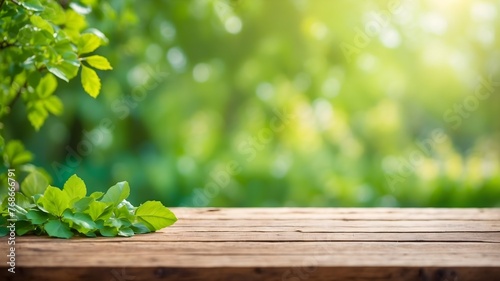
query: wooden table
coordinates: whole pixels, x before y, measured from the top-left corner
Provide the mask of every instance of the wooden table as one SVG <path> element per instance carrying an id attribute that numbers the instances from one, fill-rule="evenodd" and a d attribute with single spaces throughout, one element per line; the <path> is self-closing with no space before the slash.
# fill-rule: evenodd
<path id="1" fill-rule="evenodd" d="M 130 238 L 74 238 L 69 240 L 30 236 L 16 238 L 16 274 L 6 272 L 7 239 L 0 240 L 2 253 L 0 280 L 46 280 L 55 281 L 84 280 L 129 281 L 152 280 L 232 280 L 236 281 L 263 280 L 297 281 L 316 280 L 412 280 L 430 281 L 500 280 L 500 209 L 401 209 L 379 208 L 374 209 L 342 208 L 173 208 L 180 219 L 175 225 L 153 234 L 140 235 Z"/>

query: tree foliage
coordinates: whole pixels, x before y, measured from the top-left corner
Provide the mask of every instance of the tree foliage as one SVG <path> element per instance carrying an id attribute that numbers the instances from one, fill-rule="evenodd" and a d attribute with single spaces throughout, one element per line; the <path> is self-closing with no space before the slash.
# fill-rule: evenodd
<path id="1" fill-rule="evenodd" d="M 0 0 L 0 120 L 12 113 L 13 105 L 17 102 L 23 102 L 25 110 L 25 115 L 34 129 L 38 131 L 42 127 L 49 115 L 61 115 L 63 111 L 63 102 L 56 94 L 59 83 L 71 83 L 79 75 L 84 91 L 95 99 L 101 91 L 101 81 L 96 70 L 103 71 L 113 69 L 107 58 L 96 54 L 98 48 L 107 44 L 108 40 L 101 31 L 90 27 L 86 17 L 95 9 L 99 10 L 103 6 L 95 0 L 68 1 L 44 0 Z M 75 175 L 69 179 L 62 190 L 49 185 L 51 178 L 44 170 L 31 164 L 34 155 L 25 149 L 24 144 L 17 140 L 5 140 L 3 133 L 4 125 L 0 122 L 0 153 L 2 165 L 0 169 L 0 179 L 2 186 L 0 193 L 1 210 L 0 223 L 0 234 L 7 234 L 7 218 L 15 218 L 18 222 L 16 231 L 19 236 L 27 233 L 46 234 L 55 237 L 68 238 L 77 233 L 92 237 L 97 233 L 106 236 L 130 236 L 136 233 L 150 232 L 174 223 L 176 219 L 171 212 L 158 202 L 147 202 L 137 209 L 125 200 L 129 194 L 128 183 L 122 182 L 110 188 L 101 200 L 97 200 L 104 194 L 94 193 L 87 197 L 85 183 Z M 22 177 L 21 192 L 16 192 Z"/>
<path id="2" fill-rule="evenodd" d="M 95 69 L 104 70 L 113 69 L 105 57 L 93 54 L 99 47 L 106 44 L 108 40 L 103 33 L 96 29 L 88 27 L 85 15 L 92 11 L 92 6 L 96 5 L 96 1 L 88 0 L 71 2 L 50 0 L 6 0 L 1 2 L 0 19 L 0 33 L 2 40 L 0 44 L 0 86 L 2 90 L 0 106 L 0 118 L 10 112 L 10 107 L 19 97 L 26 105 L 27 117 L 34 128 L 38 131 L 50 114 L 57 115 L 62 114 L 63 106 L 61 100 L 54 93 L 60 81 L 68 82 L 76 77 L 80 71 L 81 83 L 86 92 L 94 98 L 98 96 L 101 88 L 101 83 Z"/>

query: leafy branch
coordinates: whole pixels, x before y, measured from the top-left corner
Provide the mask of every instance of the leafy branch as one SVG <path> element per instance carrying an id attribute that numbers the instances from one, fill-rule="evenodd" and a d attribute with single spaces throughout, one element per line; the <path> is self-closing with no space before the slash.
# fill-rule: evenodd
<path id="1" fill-rule="evenodd" d="M 81 4 L 70 5 L 69 1 L 47 0 L 32 0 L 28 1 L 6 0 L 0 0 L 2 5 L 0 25 L 0 51 L 5 52 L 0 58 L 0 77 L 7 77 L 0 80 L 0 86 L 10 92 L 6 95 L 0 96 L 0 117 L 8 113 L 13 100 L 17 100 L 20 95 L 6 85 L 12 85 L 17 79 L 28 81 L 23 90 L 26 94 L 21 95 L 28 111 L 28 118 L 35 129 L 39 130 L 50 113 L 55 114 L 62 112 L 62 104 L 59 98 L 51 94 L 57 85 L 57 81 L 53 82 L 55 86 L 40 88 L 36 91 L 38 84 L 41 79 L 53 80 L 47 76 L 53 76 L 68 83 L 80 74 L 81 82 L 84 90 L 95 99 L 99 94 L 101 89 L 101 82 L 96 70 L 112 70 L 111 65 L 105 57 L 91 54 L 107 43 L 107 39 L 98 29 L 87 29 L 86 15 L 91 12 L 92 7 Z M 9 49 L 15 47 L 14 51 Z M 81 63 L 85 60 L 86 64 Z"/>

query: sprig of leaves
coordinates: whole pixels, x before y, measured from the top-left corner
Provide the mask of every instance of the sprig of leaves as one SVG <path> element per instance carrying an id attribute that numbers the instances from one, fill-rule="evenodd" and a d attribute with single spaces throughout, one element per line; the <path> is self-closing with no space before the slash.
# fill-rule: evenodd
<path id="1" fill-rule="evenodd" d="M 136 207 L 126 200 L 130 192 L 130 188 L 128 182 L 120 182 L 109 188 L 106 193 L 95 192 L 87 196 L 86 184 L 76 174 L 69 178 L 62 189 L 48 185 L 43 175 L 37 172 L 33 172 L 21 183 L 21 192 L 15 192 L 15 204 L 9 204 L 9 195 L 1 199 L 0 236 L 4 236 L 8 234 L 7 219 L 14 215 L 16 219 L 16 235 L 34 234 L 62 238 L 69 238 L 75 235 L 94 237 L 98 235 L 110 237 L 117 236 L 123 236 L 128 237 L 137 234 L 152 232 L 174 224 L 177 218 L 170 210 L 157 201 L 148 201 Z"/>
<path id="2" fill-rule="evenodd" d="M 108 40 L 103 33 L 94 28 L 88 28 L 87 24 L 86 15 L 91 12 L 96 1 L 71 2 L 68 6 L 62 5 L 61 1 L 51 0 L 5 0 L 0 7 L 0 93 L 0 117 L 8 114 L 13 103 L 20 97 L 26 105 L 28 119 L 35 129 L 39 130 L 49 115 L 62 115 L 63 105 L 60 98 L 54 94 L 60 80 L 68 82 L 77 76 L 80 69 L 81 83 L 86 93 L 95 98 L 99 95 L 101 88 L 101 82 L 95 70 L 112 70 L 111 65 L 105 57 L 91 54 L 100 47 L 107 44 Z"/>

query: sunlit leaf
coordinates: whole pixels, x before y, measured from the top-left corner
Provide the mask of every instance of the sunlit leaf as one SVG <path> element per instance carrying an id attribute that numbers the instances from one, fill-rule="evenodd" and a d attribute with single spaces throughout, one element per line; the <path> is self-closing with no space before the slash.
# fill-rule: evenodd
<path id="1" fill-rule="evenodd" d="M 39 95 L 41 97 L 47 97 L 53 94 L 57 87 L 57 81 L 55 77 L 51 74 L 50 73 L 41 78 L 37 86 L 36 87 L 36 91 Z"/>
<path id="2" fill-rule="evenodd" d="M 49 185 L 48 181 L 44 175 L 36 171 L 33 171 L 27 176 L 21 184 L 21 188 L 20 186 L 21 191 L 25 196 L 29 197 L 33 196 L 37 194 L 43 194 Z"/>
<path id="3" fill-rule="evenodd" d="M 88 64 L 95 68 L 102 70 L 111 70 L 112 68 L 108 60 L 104 57 L 96 55 L 92 56 L 90 56 L 83 59 L 88 63 Z"/>
<path id="4" fill-rule="evenodd" d="M 77 45 L 79 54 L 84 54 L 92 52 L 98 48 L 101 44 L 101 40 L 97 35 L 90 33 L 86 33 L 81 36 L 79 40 Z"/>
<path id="5" fill-rule="evenodd" d="M 152 231 L 155 231 L 171 225 L 177 221 L 176 217 L 169 209 L 164 206 L 158 201 L 148 201 L 138 207 L 135 214 L 140 222 L 145 223 L 148 227 L 150 226 L 154 227 L 149 229 Z"/>
<path id="6" fill-rule="evenodd" d="M 54 30 L 51 24 L 45 20 L 41 17 L 37 15 L 33 15 L 30 17 L 30 21 L 34 24 L 33 25 L 39 28 L 47 31 L 52 34 L 53 32 L 54 34 Z"/>
<path id="7" fill-rule="evenodd" d="M 120 182 L 114 185 L 115 186 L 110 187 L 101 200 L 101 202 L 110 203 L 116 206 L 129 196 L 130 192 L 130 188 L 128 182 Z"/>
<path id="8" fill-rule="evenodd" d="M 81 80 L 84 90 L 91 96 L 95 98 L 99 95 L 100 90 L 101 86 L 101 83 L 99 78 L 95 71 L 85 66 L 82 66 Z"/>
<path id="9" fill-rule="evenodd" d="M 87 191 L 86 186 L 83 180 L 76 175 L 72 175 L 66 182 L 63 187 L 63 191 L 67 196 L 70 201 L 77 200 L 82 198 L 86 196 Z"/>

